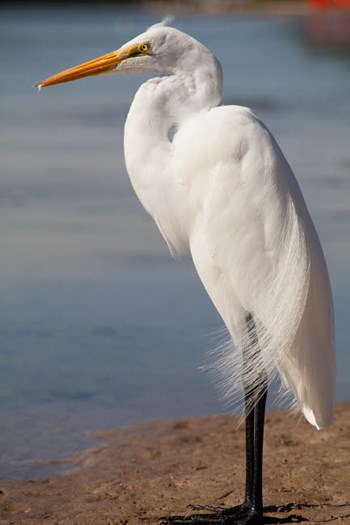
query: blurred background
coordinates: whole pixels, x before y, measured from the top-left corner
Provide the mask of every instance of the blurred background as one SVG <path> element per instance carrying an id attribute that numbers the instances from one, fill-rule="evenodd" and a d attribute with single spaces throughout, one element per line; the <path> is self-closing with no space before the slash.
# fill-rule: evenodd
<path id="1" fill-rule="evenodd" d="M 55 4 L 9 4 L 0 8 L 0 59 L 1 63 L 0 108 L 0 474 L 1 478 L 31 477 L 60 473 L 69 466 L 61 461 L 76 451 L 93 444 L 88 433 L 156 418 L 201 415 L 228 411 L 215 388 L 200 367 L 205 364 L 207 352 L 214 346 L 221 322 L 196 277 L 190 261 L 173 261 L 158 231 L 135 198 L 126 174 L 123 156 L 123 126 L 133 95 L 145 77 L 99 77 L 36 92 L 30 86 L 52 74 L 115 49 L 170 13 L 176 13 L 174 25 L 206 44 L 221 61 L 224 72 L 224 103 L 250 106 L 274 133 L 297 176 L 324 247 L 333 285 L 336 314 L 338 374 L 336 399 L 349 399 L 350 209 L 350 19 L 345 0 L 303 2 L 206 0 L 202 2 L 171 2 Z"/>

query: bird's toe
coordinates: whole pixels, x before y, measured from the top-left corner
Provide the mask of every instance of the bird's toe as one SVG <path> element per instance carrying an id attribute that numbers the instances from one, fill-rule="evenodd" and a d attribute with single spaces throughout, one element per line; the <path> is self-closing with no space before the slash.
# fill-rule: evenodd
<path id="1" fill-rule="evenodd" d="M 217 507 L 208 505 L 190 505 L 195 510 L 210 510 L 215 512 L 203 514 L 192 514 L 180 516 L 179 515 L 162 518 L 161 525 L 182 525 L 186 524 L 193 525 L 262 525 L 264 522 L 261 514 L 250 508 L 248 510 L 243 504 L 232 508 Z"/>

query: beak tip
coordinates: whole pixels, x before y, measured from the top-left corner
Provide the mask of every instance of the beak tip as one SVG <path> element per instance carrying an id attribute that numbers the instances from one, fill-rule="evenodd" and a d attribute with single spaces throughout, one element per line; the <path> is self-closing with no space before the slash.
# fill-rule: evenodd
<path id="1" fill-rule="evenodd" d="M 121 61 L 129 57 L 125 56 L 121 56 L 117 50 L 97 58 L 65 70 L 50 77 L 49 77 L 33 86 L 39 93 L 43 87 L 45 87 L 68 82 L 89 76 L 100 75 L 98 74 L 109 72 L 113 69 L 115 69 Z"/>

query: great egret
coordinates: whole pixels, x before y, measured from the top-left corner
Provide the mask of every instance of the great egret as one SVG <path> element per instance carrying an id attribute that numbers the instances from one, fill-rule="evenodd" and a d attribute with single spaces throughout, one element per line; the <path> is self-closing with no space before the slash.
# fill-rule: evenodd
<path id="1" fill-rule="evenodd" d="M 190 252 L 201 281 L 226 325 L 232 344 L 230 350 L 219 359 L 229 397 L 243 386 L 246 421 L 246 490 L 243 504 L 226 510 L 209 507 L 210 513 L 165 518 L 168 524 L 189 523 L 257 524 L 263 521 L 262 480 L 262 464 L 264 417 L 268 382 L 278 374 L 284 389 L 293 395 L 295 405 L 318 430 L 331 424 L 335 370 L 333 312 L 331 289 L 322 248 L 294 174 L 269 130 L 248 108 L 237 106 L 221 106 L 222 70 L 219 62 L 208 49 L 190 36 L 162 22 L 153 26 L 115 51 L 57 74 L 37 84 L 38 88 L 104 73 L 160 72 L 162 76 L 150 79 L 139 88 L 131 106 L 125 126 L 125 160 L 132 185 L 143 206 L 154 219 L 172 254 Z"/>

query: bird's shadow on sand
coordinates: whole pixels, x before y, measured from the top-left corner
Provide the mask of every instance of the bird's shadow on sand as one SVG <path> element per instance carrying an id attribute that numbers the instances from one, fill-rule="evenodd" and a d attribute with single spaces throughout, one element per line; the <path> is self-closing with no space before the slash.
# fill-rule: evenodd
<path id="1" fill-rule="evenodd" d="M 289 512 L 295 509 L 300 510 L 304 509 L 323 508 L 327 507 L 336 509 L 345 508 L 350 506 L 350 502 L 347 502 L 343 504 L 330 504 L 326 503 L 320 504 L 294 503 L 290 503 L 285 505 L 277 506 L 268 506 L 264 507 L 264 513 L 275 512 Z M 263 516 L 263 524 L 273 524 L 296 523 L 308 522 L 309 519 L 301 515 L 295 514 L 291 514 L 285 518 L 277 517 Z M 327 523 L 338 520 L 342 518 L 350 517 L 350 514 L 332 516 L 323 520 L 317 519 L 317 523 Z"/>

